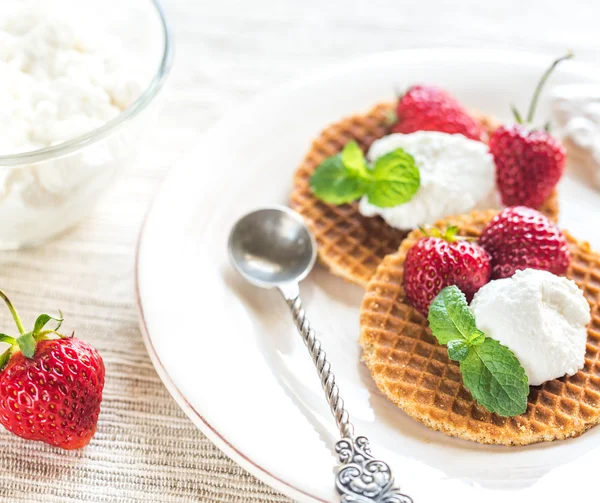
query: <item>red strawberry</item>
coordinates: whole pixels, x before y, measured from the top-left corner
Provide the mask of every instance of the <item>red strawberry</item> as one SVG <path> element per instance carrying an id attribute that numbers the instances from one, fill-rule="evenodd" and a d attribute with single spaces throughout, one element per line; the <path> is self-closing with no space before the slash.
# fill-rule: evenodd
<path id="1" fill-rule="evenodd" d="M 564 274 L 568 268 L 570 261 L 570 255 L 566 238 L 558 228 L 546 216 L 535 210 L 521 206 L 507 208 L 497 215 L 493 219 L 482 232 L 479 242 L 490 255 L 492 262 L 492 279 L 511 277 L 516 271 L 529 268 L 545 270 L 558 275 Z"/>
<path id="2" fill-rule="evenodd" d="M 3 368 L 0 372 L 0 423 L 9 431 L 25 439 L 41 441 L 65 449 L 76 449 L 86 446 L 95 434 L 104 384 L 105 368 L 101 357 L 90 344 L 75 338 L 65 338 L 53 330 L 44 330 L 44 325 L 52 318 L 60 323 L 63 319 L 53 318 L 48 315 L 40 315 L 36 321 L 34 331 L 26 333 L 16 312 L 4 294 L 0 290 L 0 296 L 7 302 L 21 334 L 17 339 L 3 335 L 1 341 L 12 345 L 1 357 Z"/>
<path id="3" fill-rule="evenodd" d="M 565 149 L 561 143 L 548 132 L 548 126 L 544 129 L 533 129 L 531 125 L 540 93 L 545 82 L 554 68 L 562 61 L 573 56 L 569 54 L 556 60 L 544 74 L 537 86 L 530 105 L 525 125 L 519 113 L 512 109 L 518 124 L 503 126 L 496 129 L 489 140 L 489 147 L 496 163 L 496 180 L 503 204 L 507 206 L 522 205 L 538 209 L 550 195 L 563 174 L 565 165 Z"/>
<path id="4" fill-rule="evenodd" d="M 436 229 L 432 230 L 438 237 L 426 237 L 416 242 L 408 251 L 404 265 L 404 288 L 408 299 L 415 308 L 427 317 L 430 303 L 441 290 L 447 286 L 456 285 L 465 295 L 469 302 L 478 290 L 490 280 L 491 268 L 489 257 L 485 250 L 476 243 L 456 238 L 456 227 L 450 227 L 443 235 Z"/>
<path id="5" fill-rule="evenodd" d="M 409 88 L 407 92 L 399 98 L 396 111 L 396 123 L 391 130 L 396 133 L 411 133 L 422 130 L 427 131 L 437 131 L 452 134 L 458 133 L 475 140 L 481 140 L 484 136 L 484 130 L 480 123 L 470 116 L 458 101 L 446 91 L 438 87 L 425 85 L 416 85 Z"/>
<path id="6" fill-rule="evenodd" d="M 550 195 L 564 172 L 565 160 L 565 149 L 559 141 L 544 130 L 531 130 L 520 124 L 498 127 L 490 138 L 489 146 L 496 165 L 496 180 L 503 204 L 509 206 L 519 204 L 538 209 Z"/>

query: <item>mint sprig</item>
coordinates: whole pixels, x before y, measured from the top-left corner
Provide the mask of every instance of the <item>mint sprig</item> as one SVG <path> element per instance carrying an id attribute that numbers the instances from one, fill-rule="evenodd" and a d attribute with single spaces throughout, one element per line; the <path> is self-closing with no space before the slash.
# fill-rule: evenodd
<path id="1" fill-rule="evenodd" d="M 353 202 L 366 194 L 369 203 L 379 207 L 391 207 L 406 203 L 415 195 L 420 186 L 420 174 L 413 157 L 402 149 L 397 149 L 377 159 L 372 168 L 368 167 L 363 154 L 356 142 L 350 141 L 340 153 L 328 158 L 319 165 L 310 180 L 310 186 L 316 197 L 328 203 L 338 205 Z"/>
<path id="2" fill-rule="evenodd" d="M 489 411 L 505 417 L 520 415 L 526 411 L 529 392 L 528 379 L 524 369 L 512 351 L 495 340 L 487 337 L 476 326 L 475 318 L 469 309 L 465 296 L 457 286 L 450 286 L 443 289 L 433 301 L 429 309 L 428 320 L 433 334 L 440 343 L 447 345 L 449 358 L 458 361 L 464 384 L 477 402 Z"/>

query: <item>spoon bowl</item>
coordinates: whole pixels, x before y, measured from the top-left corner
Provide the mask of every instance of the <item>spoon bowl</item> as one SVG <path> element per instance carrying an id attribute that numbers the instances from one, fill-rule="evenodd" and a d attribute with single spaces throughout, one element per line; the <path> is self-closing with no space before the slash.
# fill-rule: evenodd
<path id="1" fill-rule="evenodd" d="M 286 207 L 274 206 L 256 210 L 242 217 L 232 228 L 228 243 L 229 257 L 236 270 L 250 283 L 263 288 L 273 288 L 300 281 L 307 276 L 314 265 L 317 254 L 315 238 L 299 215 Z"/>

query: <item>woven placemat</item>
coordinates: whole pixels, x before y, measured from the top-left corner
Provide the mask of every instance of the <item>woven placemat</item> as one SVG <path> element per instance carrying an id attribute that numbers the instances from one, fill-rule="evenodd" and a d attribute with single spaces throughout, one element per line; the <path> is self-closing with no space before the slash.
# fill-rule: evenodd
<path id="1" fill-rule="evenodd" d="M 101 353 L 107 368 L 106 385 L 97 434 L 88 447 L 82 450 L 66 452 L 38 442 L 24 441 L 0 428 L 0 464 L 1 468 L 0 503 L 42 503 L 92 502 L 96 503 L 285 502 L 290 501 L 250 475 L 222 454 L 191 422 L 172 399 L 153 368 L 140 335 L 134 298 L 134 258 L 137 236 L 148 202 L 160 179 L 155 173 L 141 170 L 124 177 L 94 214 L 77 228 L 52 242 L 34 249 L 0 253 L 0 288 L 9 293 L 25 322 L 31 325 L 37 314 L 62 308 L 65 318 L 64 331 L 75 330 L 78 336 L 91 342 Z M 0 331 L 15 331 L 9 313 L 0 306 Z"/>

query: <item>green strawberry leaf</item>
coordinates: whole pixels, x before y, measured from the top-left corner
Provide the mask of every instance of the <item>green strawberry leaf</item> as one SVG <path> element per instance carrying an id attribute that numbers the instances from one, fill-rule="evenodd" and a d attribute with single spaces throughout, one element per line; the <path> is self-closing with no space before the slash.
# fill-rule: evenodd
<path id="1" fill-rule="evenodd" d="M 16 343 L 16 339 L 13 337 L 3 334 L 0 333 L 0 342 L 10 344 L 11 346 L 15 344 Z"/>
<path id="2" fill-rule="evenodd" d="M 17 343 L 22 352 L 25 357 L 29 358 L 33 358 L 34 354 L 35 354 L 36 342 L 32 333 L 29 332 L 17 338 Z"/>
<path id="3" fill-rule="evenodd" d="M 365 192 L 366 183 L 359 173 L 347 168 L 343 163 L 341 153 L 327 159 L 320 164 L 310 179 L 310 185 L 312 190 L 316 197 L 328 203 L 337 205 L 350 203 L 361 197 Z"/>
<path id="4" fill-rule="evenodd" d="M 1 355 L 0 353 L 0 370 L 1 370 L 5 367 L 9 360 L 11 355 L 11 348 L 7 348 Z"/>
<path id="5" fill-rule="evenodd" d="M 444 234 L 443 238 L 448 241 L 456 241 L 455 237 L 458 232 L 458 227 L 456 226 L 448 226 Z"/>
<path id="6" fill-rule="evenodd" d="M 451 341 L 457 339 L 469 341 L 470 336 L 476 332 L 481 333 L 476 327 L 475 320 L 468 306 L 464 293 L 457 287 L 453 285 L 445 288 L 435 297 L 430 306 L 428 316 L 431 331 L 440 344 L 447 344 Z"/>
<path id="7" fill-rule="evenodd" d="M 62 312 L 59 311 L 60 315 L 60 318 L 52 316 L 48 314 L 42 314 L 36 319 L 34 327 L 33 334 L 35 336 L 39 334 L 47 323 L 51 320 L 57 321 L 57 327 L 53 330 L 58 330 L 63 322 Z"/>
<path id="8" fill-rule="evenodd" d="M 449 358 L 456 361 L 461 361 L 465 360 L 469 352 L 470 347 L 468 343 L 463 340 L 456 339 L 448 342 L 447 346 Z"/>
<path id="9" fill-rule="evenodd" d="M 417 192 L 420 186 L 420 174 L 413 157 L 402 149 L 397 149 L 377 159 L 371 173 L 371 180 L 368 187 L 367 195 L 369 203 L 381 207 L 390 207 L 400 205 L 410 201 Z"/>
<path id="10" fill-rule="evenodd" d="M 6 347 L 0 355 L 0 370 L 2 370 L 6 365 L 12 353 L 13 347 L 17 342 L 15 338 L 4 334 L 0 333 L 0 342 L 5 343 L 10 345 L 10 347 Z"/>
<path id="11" fill-rule="evenodd" d="M 529 392 L 528 378 L 522 366 L 512 351 L 495 340 L 486 337 L 482 344 L 475 346 L 471 346 L 465 359 L 460 362 L 460 367 L 465 387 L 469 390 L 476 401 L 490 412 L 494 412 L 501 416 L 509 417 L 522 414 L 526 411 Z"/>

